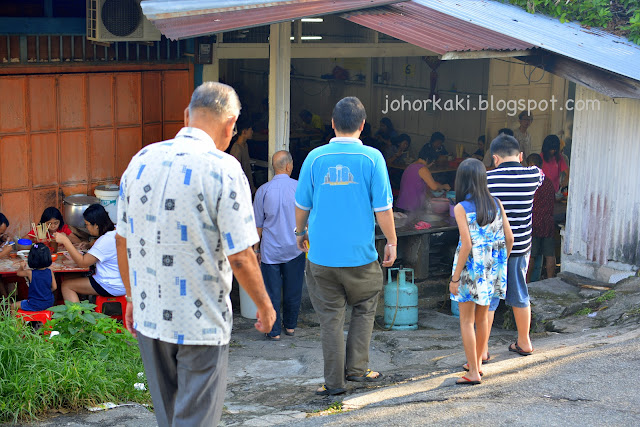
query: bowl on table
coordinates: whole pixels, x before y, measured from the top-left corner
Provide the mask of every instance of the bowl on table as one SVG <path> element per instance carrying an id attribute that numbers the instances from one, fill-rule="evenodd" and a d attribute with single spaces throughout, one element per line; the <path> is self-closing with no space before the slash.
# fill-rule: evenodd
<path id="1" fill-rule="evenodd" d="M 21 258 L 23 261 L 27 261 L 30 250 L 28 249 L 26 250 L 21 250 L 17 251 L 17 256 Z"/>
<path id="2" fill-rule="evenodd" d="M 56 253 L 52 253 L 51 255 L 52 263 L 56 261 L 58 257 L 58 254 Z"/>
<path id="3" fill-rule="evenodd" d="M 32 245 L 32 241 L 28 239 L 20 239 L 16 242 L 15 247 L 16 251 L 26 250 L 30 250 L 30 249 Z"/>

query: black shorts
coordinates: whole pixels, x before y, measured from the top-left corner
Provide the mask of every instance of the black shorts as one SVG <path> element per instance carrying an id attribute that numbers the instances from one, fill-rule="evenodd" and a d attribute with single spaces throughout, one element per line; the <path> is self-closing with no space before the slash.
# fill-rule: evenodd
<path id="1" fill-rule="evenodd" d="M 555 255 L 555 241 L 553 237 L 532 237 L 531 256 L 537 256 L 541 255 L 550 257 Z"/>
<path id="2" fill-rule="evenodd" d="M 114 295 L 113 295 L 108 292 L 95 280 L 93 276 L 89 276 L 89 280 L 92 287 L 96 292 L 98 295 L 106 297 L 114 297 Z"/>

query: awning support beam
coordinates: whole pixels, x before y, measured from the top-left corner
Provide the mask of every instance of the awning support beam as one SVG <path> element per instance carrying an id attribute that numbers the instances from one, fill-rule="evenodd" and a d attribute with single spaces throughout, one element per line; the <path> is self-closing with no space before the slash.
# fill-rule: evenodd
<path id="1" fill-rule="evenodd" d="M 268 160 L 271 164 L 271 158 L 276 151 L 283 150 L 289 150 L 290 120 L 290 98 L 291 36 L 291 22 L 275 24 L 270 25 L 269 62 L 269 132 Z M 273 173 L 270 167 L 268 176 L 272 177 Z"/>

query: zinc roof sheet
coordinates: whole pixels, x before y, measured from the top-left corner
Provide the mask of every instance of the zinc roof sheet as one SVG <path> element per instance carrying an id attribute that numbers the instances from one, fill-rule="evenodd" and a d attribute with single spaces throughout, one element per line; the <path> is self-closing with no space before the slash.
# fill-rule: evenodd
<path id="1" fill-rule="evenodd" d="M 459 19 L 414 2 L 408 2 L 348 13 L 343 15 L 345 19 L 439 54 L 455 51 L 510 50 L 524 50 L 534 47 L 534 45 L 483 27 Z"/>
<path id="2" fill-rule="evenodd" d="M 452 17 L 520 40 L 544 49 L 633 79 L 640 80 L 640 47 L 626 39 L 600 30 L 585 28 L 576 23 L 561 23 L 558 19 L 538 14 L 532 14 L 517 6 L 490 0 L 412 0 L 412 2 L 424 6 Z"/>
<path id="3" fill-rule="evenodd" d="M 172 40 L 253 27 L 302 18 L 338 13 L 353 10 L 375 7 L 398 2 L 398 0 L 287 0 L 263 1 L 250 0 L 238 1 L 189 0 L 179 2 L 167 0 L 145 0 L 140 3 L 144 14 L 166 37 Z"/>

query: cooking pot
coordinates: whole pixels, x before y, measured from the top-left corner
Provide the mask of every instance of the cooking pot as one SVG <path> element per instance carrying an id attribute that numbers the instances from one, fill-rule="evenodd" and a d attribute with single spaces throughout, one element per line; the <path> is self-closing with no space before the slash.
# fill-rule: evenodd
<path id="1" fill-rule="evenodd" d="M 66 223 L 77 228 L 85 228 L 83 213 L 91 204 L 98 204 L 101 202 L 98 198 L 82 194 L 74 194 L 64 198 L 63 202 L 64 206 L 64 218 Z"/>

